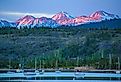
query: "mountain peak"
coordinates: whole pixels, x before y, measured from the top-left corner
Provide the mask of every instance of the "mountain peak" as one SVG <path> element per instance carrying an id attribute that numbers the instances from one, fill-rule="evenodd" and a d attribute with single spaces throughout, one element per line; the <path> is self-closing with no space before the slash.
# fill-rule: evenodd
<path id="1" fill-rule="evenodd" d="M 54 20 L 59 20 L 62 19 L 60 20 L 65 19 L 69 19 L 74 18 L 66 12 L 62 11 L 56 14 L 51 18 Z"/>
<path id="2" fill-rule="evenodd" d="M 31 15 L 27 15 L 23 17 L 18 20 L 27 19 L 35 19 L 35 17 Z"/>
<path id="3" fill-rule="evenodd" d="M 101 10 L 102 11 L 97 11 L 91 14 L 90 17 L 100 17 L 105 16 L 109 16 L 110 14 L 106 12 Z"/>
<path id="4" fill-rule="evenodd" d="M 107 13 L 103 10 L 97 10 L 99 11 L 95 11 L 98 13 Z"/>
<path id="5" fill-rule="evenodd" d="M 23 17 L 30 17 L 35 18 L 35 17 L 31 15 L 27 15 Z"/>
<path id="6" fill-rule="evenodd" d="M 119 18 L 119 16 L 105 12 L 106 11 L 100 10 L 102 11 L 97 11 L 91 14 L 92 15 L 88 16 L 98 20 L 100 19 L 104 19 L 102 20 L 106 19 L 110 19 Z"/>
<path id="7" fill-rule="evenodd" d="M 61 14 L 68 15 L 68 13 L 64 11 L 62 11 L 56 14 Z"/>
<path id="8" fill-rule="evenodd" d="M 27 21 L 36 19 L 35 18 L 35 17 L 31 15 L 27 15 L 21 18 L 16 21 L 18 23 L 22 21 Z"/>

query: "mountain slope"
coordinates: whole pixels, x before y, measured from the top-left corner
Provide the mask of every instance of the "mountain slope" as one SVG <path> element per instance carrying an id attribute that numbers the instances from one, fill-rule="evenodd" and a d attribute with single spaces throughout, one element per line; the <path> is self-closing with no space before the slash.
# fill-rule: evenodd
<path id="1" fill-rule="evenodd" d="M 54 27 L 58 27 L 59 25 L 59 23 L 58 25 L 56 21 L 51 19 L 51 18 L 42 17 L 40 18 L 36 18 L 33 22 L 32 27 L 41 27 L 39 26 L 44 27 L 52 27 L 53 28 Z"/>

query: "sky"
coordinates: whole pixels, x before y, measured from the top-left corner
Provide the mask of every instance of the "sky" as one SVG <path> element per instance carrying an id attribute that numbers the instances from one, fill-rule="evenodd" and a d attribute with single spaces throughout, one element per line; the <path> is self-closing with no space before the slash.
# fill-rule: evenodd
<path id="1" fill-rule="evenodd" d="M 41 16 L 51 17 L 55 14 L 59 12 L 64 11 L 73 16 L 76 17 L 76 16 L 87 15 L 87 16 L 91 14 L 96 11 L 101 10 L 105 11 L 109 13 L 119 15 L 121 18 L 121 10 L 120 6 L 121 4 L 121 0 L 0 0 L 0 20 L 2 20 L 15 21 L 21 17 L 25 16 L 26 15 L 32 15 L 36 17 L 43 17 Z"/>

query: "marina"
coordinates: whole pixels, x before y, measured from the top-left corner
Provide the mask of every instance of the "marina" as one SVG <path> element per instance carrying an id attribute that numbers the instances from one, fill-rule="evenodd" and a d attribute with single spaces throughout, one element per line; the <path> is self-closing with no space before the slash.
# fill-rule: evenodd
<path id="1" fill-rule="evenodd" d="M 60 71 L 50 72 L 39 71 L 35 72 L 28 71 L 24 72 L 11 72 L 13 71 L 9 72 L 11 71 L 4 73 L 0 73 L 0 80 L 3 81 L 30 81 L 35 82 L 33 81 L 37 82 L 36 81 L 42 82 L 40 81 L 45 82 L 52 82 L 50 81 L 59 82 L 72 82 L 70 81 L 77 82 L 88 82 L 90 81 L 95 82 L 93 81 L 98 82 L 121 82 L 121 76 L 120 72 L 110 73 L 101 73 L 101 71 L 95 72 L 89 71 L 91 72 L 64 72 Z"/>

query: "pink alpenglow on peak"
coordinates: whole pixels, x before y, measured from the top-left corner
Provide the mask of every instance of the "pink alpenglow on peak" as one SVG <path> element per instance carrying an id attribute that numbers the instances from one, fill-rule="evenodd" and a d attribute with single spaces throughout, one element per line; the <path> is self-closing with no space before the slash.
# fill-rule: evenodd
<path id="1" fill-rule="evenodd" d="M 16 21 L 17 27 L 19 27 L 22 26 L 20 27 L 25 26 L 30 26 L 33 22 L 35 19 L 36 18 L 30 15 L 28 15 L 26 16 L 21 18 Z"/>
<path id="2" fill-rule="evenodd" d="M 63 11 L 58 13 L 51 18 L 54 20 L 58 20 L 66 19 L 70 19 L 74 18 L 67 13 L 68 12 L 63 12 Z"/>
<path id="3" fill-rule="evenodd" d="M 72 18 L 73 20 L 73 17 L 67 13 L 65 12 L 60 12 L 56 14 L 51 18 L 54 20 L 59 24 L 62 25 L 68 25 L 72 23 L 73 22 Z"/>
<path id="4" fill-rule="evenodd" d="M 119 16 L 118 15 L 110 14 L 104 11 L 97 11 L 95 12 L 89 16 L 93 18 L 96 20 L 103 20 L 107 19 L 111 20 L 109 19 L 119 18 Z"/>
<path id="5" fill-rule="evenodd" d="M 60 12 L 56 14 L 51 18 L 44 17 L 36 18 L 30 15 L 28 15 L 17 20 L 16 23 L 16 24 L 18 28 L 21 27 L 25 26 L 30 27 L 43 27 L 41 26 L 46 27 L 57 27 L 62 25 L 75 26 L 88 23 L 93 22 L 99 22 L 105 20 L 115 19 L 119 19 L 119 16 L 118 15 L 110 14 L 104 11 L 97 11 L 88 16 L 83 16 L 73 17 L 67 13 L 65 12 Z"/>
<path id="6" fill-rule="evenodd" d="M 26 15 L 26 16 L 21 18 L 16 21 L 16 23 L 18 23 L 22 22 L 23 24 L 27 24 L 31 21 L 35 19 L 36 18 L 30 15 Z"/>
<path id="7" fill-rule="evenodd" d="M 58 23 L 54 20 L 50 18 L 45 17 L 37 18 L 36 18 L 32 16 L 28 15 L 24 17 L 19 19 L 16 21 L 17 25 L 18 28 L 26 26 L 27 27 L 43 27 L 41 26 L 46 27 L 56 27 L 60 25 L 58 24 L 56 24 Z"/>

